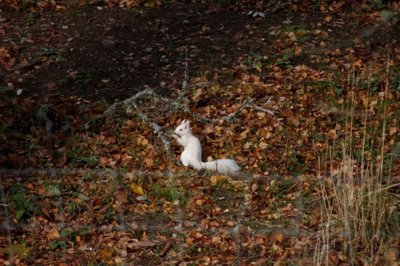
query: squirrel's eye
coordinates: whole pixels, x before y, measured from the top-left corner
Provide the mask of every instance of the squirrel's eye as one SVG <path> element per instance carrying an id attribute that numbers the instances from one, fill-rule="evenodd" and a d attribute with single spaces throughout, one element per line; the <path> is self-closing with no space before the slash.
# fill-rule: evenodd
<path id="1" fill-rule="evenodd" d="M 182 131 L 182 129 L 179 130 Z"/>

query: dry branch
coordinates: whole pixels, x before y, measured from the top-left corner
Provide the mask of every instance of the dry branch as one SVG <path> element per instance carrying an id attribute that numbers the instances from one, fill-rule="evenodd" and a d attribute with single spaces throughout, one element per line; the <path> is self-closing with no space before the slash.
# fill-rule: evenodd
<path id="1" fill-rule="evenodd" d="M 149 120 L 148 116 L 143 113 L 137 106 L 136 104 L 133 104 L 140 118 L 153 129 L 153 133 L 154 133 L 158 136 L 161 141 L 163 145 L 163 147 L 168 157 L 171 161 L 175 161 L 171 153 L 170 148 L 170 142 L 167 137 L 165 133 L 164 133 L 159 125 Z"/>
<path id="2" fill-rule="evenodd" d="M 139 99 L 146 98 L 157 99 L 163 103 L 163 110 L 182 112 L 190 116 L 200 123 L 214 123 L 218 121 L 223 121 L 230 122 L 234 119 L 246 108 L 252 108 L 260 112 L 263 112 L 270 115 L 275 116 L 274 112 L 261 106 L 254 104 L 254 99 L 245 100 L 238 109 L 234 112 L 222 117 L 211 119 L 205 118 L 190 110 L 188 106 L 182 102 L 187 101 L 185 88 L 183 89 L 177 99 L 170 99 L 162 96 L 150 89 L 148 87 L 142 91 L 127 99 L 113 104 L 101 115 L 91 122 L 95 124 L 98 120 L 102 121 L 114 115 L 117 110 L 123 109 L 127 114 L 136 113 L 143 122 L 151 127 L 155 135 L 159 138 L 163 145 L 163 148 L 168 157 L 171 161 L 175 161 L 171 153 L 170 148 L 171 141 L 169 140 L 169 136 L 163 131 L 161 126 L 151 120 L 147 114 L 142 111 L 138 102 Z M 272 96 L 266 103 L 266 105 L 271 103 Z"/>

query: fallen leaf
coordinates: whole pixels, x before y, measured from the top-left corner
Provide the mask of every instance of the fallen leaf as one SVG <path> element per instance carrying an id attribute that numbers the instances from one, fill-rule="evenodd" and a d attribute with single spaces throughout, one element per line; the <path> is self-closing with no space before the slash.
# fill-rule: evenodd
<path id="1" fill-rule="evenodd" d="M 154 165 L 154 160 L 151 158 L 145 158 L 144 160 L 146 167 L 153 167 Z"/>
<path id="2" fill-rule="evenodd" d="M 138 195 L 144 195 L 145 193 L 141 185 L 140 184 L 132 183 L 129 187 L 132 192 Z"/>
<path id="3" fill-rule="evenodd" d="M 100 249 L 99 256 L 102 261 L 108 261 L 112 258 L 112 254 L 113 252 L 111 248 L 105 248 L 101 250 Z"/>
<path id="4" fill-rule="evenodd" d="M 398 131 L 397 127 L 390 127 L 389 132 L 390 135 L 393 135 L 397 133 Z"/>
<path id="5" fill-rule="evenodd" d="M 47 238 L 50 240 L 56 239 L 60 238 L 60 233 L 58 229 L 56 228 L 52 228 L 47 234 Z"/>
<path id="6" fill-rule="evenodd" d="M 295 55 L 300 55 L 302 51 L 302 48 L 300 46 L 296 46 L 294 51 L 295 53 Z"/>
<path id="7" fill-rule="evenodd" d="M 273 234 L 275 235 L 273 236 L 276 241 L 280 243 L 281 242 L 283 241 L 284 237 L 282 233 L 275 233 L 277 234 Z"/>
<path id="8" fill-rule="evenodd" d="M 127 192 L 124 190 L 119 190 L 115 192 L 114 195 L 117 201 L 118 201 L 122 204 L 126 204 L 128 202 L 127 199 Z"/>

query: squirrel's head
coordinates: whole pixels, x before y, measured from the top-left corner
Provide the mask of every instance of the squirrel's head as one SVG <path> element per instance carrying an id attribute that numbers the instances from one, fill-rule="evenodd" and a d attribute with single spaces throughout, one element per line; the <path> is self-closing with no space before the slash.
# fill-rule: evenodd
<path id="1" fill-rule="evenodd" d="M 190 133 L 190 121 L 188 120 L 183 120 L 181 124 L 175 129 L 175 134 L 179 136 L 183 136 L 185 134 Z"/>

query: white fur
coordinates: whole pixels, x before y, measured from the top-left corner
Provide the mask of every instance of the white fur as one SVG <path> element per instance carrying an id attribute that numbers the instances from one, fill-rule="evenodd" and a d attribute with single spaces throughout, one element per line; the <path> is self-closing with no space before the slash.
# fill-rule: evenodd
<path id="1" fill-rule="evenodd" d="M 216 171 L 222 174 L 227 175 L 236 173 L 240 171 L 240 168 L 234 160 L 228 159 L 221 159 L 213 161 L 207 162 L 202 162 L 201 156 L 202 154 L 202 149 L 201 144 L 198 138 L 194 136 L 191 132 L 190 125 L 190 121 L 185 120 L 175 129 L 175 133 L 173 136 L 181 146 L 182 145 L 184 148 L 180 158 L 181 161 L 184 166 L 190 166 L 198 170 L 203 169 L 214 171 Z"/>

